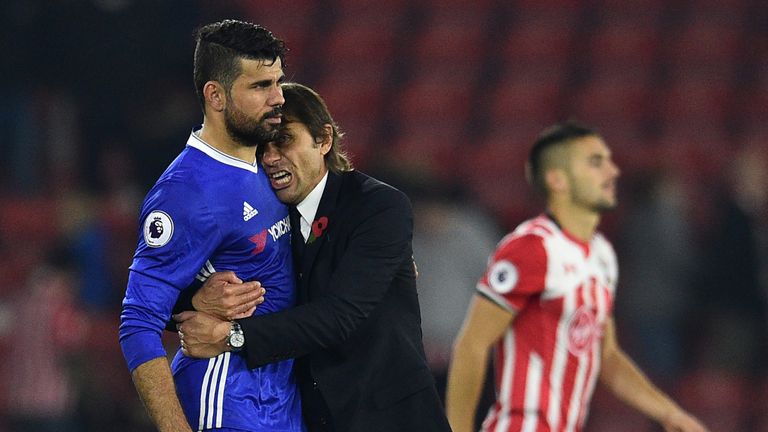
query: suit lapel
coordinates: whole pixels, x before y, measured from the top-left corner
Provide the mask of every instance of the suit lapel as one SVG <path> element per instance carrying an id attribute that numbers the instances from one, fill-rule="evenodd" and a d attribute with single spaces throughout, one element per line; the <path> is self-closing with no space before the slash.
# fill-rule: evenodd
<path id="1" fill-rule="evenodd" d="M 335 223 L 334 214 L 341 187 L 342 177 L 329 171 L 328 179 L 316 213 L 315 219 L 312 223 L 312 227 L 308 241 L 307 241 L 299 267 L 300 271 L 303 275 L 309 275 L 320 248 L 327 241 L 330 228 Z M 303 277 L 302 286 L 307 287 L 308 279 Z"/>

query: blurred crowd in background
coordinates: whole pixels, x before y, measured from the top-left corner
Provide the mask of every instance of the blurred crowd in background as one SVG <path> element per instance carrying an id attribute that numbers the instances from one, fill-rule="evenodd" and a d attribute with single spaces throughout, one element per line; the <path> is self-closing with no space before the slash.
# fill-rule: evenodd
<path id="1" fill-rule="evenodd" d="M 656 382 L 716 431 L 768 431 L 768 8 L 762 0 L 427 0 L 291 0 L 282 2 L 191 0 L 8 0 L 0 4 L 0 91 L 0 431 L 151 431 L 116 341 L 120 306 L 138 233 L 138 211 L 142 197 L 182 147 L 191 129 L 203 120 L 192 85 L 193 32 L 199 25 L 228 17 L 261 23 L 288 43 L 287 77 L 318 89 L 346 135 L 346 144 L 358 169 L 386 180 L 410 194 L 415 210 L 414 248 L 418 265 L 425 348 L 442 387 L 452 342 L 489 254 L 504 233 L 543 209 L 524 180 L 524 159 L 538 132 L 555 121 L 573 118 L 600 130 L 622 169 L 619 209 L 606 218 L 602 228 L 618 249 L 621 273 L 616 310 L 620 342 Z M 653 431 L 657 428 L 599 391 L 587 431 Z M 176 334 L 166 334 L 168 350 L 177 348 Z"/>

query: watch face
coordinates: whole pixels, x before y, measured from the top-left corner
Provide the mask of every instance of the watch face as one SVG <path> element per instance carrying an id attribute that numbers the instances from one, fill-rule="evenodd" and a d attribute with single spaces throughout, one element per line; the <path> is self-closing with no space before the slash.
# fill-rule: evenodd
<path id="1" fill-rule="evenodd" d="M 240 348 L 244 345 L 245 339 L 244 340 L 244 335 L 240 333 L 233 333 L 230 337 L 229 342 L 230 346 L 234 348 Z"/>

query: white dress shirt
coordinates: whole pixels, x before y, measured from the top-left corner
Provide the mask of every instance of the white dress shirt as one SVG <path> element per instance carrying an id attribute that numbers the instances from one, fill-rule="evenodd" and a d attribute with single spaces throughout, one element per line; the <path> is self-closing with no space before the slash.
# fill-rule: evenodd
<path id="1" fill-rule="evenodd" d="M 300 221 L 300 231 L 305 242 L 306 242 L 311 231 L 311 225 L 315 218 L 328 177 L 328 172 L 326 172 L 322 179 L 308 195 L 305 199 L 300 202 L 296 207 L 297 210 L 301 216 Z"/>

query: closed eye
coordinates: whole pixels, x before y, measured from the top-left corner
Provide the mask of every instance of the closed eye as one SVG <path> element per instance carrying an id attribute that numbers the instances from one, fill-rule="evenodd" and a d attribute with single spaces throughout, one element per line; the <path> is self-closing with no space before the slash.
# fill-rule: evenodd
<path id="1" fill-rule="evenodd" d="M 293 139 L 293 138 L 290 134 L 284 133 L 285 134 L 280 134 L 275 140 L 275 145 L 276 145 L 280 147 L 290 143 Z"/>

